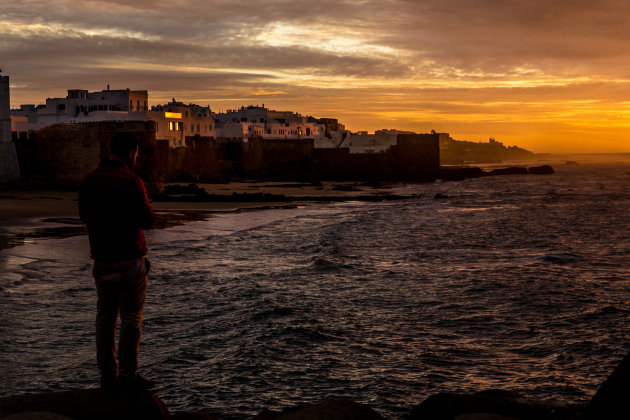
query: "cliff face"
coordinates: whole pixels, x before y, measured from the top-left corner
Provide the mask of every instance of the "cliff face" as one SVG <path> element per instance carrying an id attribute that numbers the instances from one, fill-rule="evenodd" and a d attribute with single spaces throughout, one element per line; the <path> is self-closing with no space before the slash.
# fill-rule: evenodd
<path id="1" fill-rule="evenodd" d="M 399 135 L 395 146 L 390 147 L 386 153 L 360 154 L 351 154 L 348 148 L 324 149 L 315 149 L 313 139 L 285 140 L 264 140 L 260 138 L 251 138 L 247 143 L 198 136 L 186 138 L 186 147 L 169 149 L 168 142 L 156 140 L 154 123 L 143 121 L 127 121 L 74 124 L 59 124 L 37 131 L 29 143 L 19 143 L 19 155 L 23 169 L 22 177 L 56 185 L 78 185 L 83 176 L 98 164 L 99 160 L 108 156 L 112 137 L 116 132 L 127 131 L 135 133 L 139 139 L 141 152 L 135 169 L 149 185 L 173 181 L 224 181 L 237 178 L 310 179 L 331 179 L 422 180 L 434 178 L 439 173 L 439 148 L 437 135 Z"/>

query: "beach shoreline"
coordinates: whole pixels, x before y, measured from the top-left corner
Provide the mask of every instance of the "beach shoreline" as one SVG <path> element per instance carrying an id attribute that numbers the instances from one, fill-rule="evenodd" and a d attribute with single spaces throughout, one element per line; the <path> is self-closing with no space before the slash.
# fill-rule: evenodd
<path id="1" fill-rule="evenodd" d="M 290 182 L 245 181 L 216 184 L 207 184 L 171 183 L 166 185 L 187 187 L 193 185 L 211 196 L 212 200 L 200 201 L 174 196 L 172 200 L 160 201 L 155 200 L 152 204 L 158 217 L 155 228 L 162 229 L 209 218 L 212 214 L 292 207 L 314 203 L 347 201 L 352 200 L 387 198 L 392 196 L 391 184 L 370 184 L 354 182 L 336 182 L 314 183 Z M 58 238 L 87 234 L 86 226 L 80 221 L 78 213 L 77 191 L 72 189 L 50 188 L 21 188 L 14 186 L 0 189 L 0 250 L 17 246 L 37 239 Z"/>

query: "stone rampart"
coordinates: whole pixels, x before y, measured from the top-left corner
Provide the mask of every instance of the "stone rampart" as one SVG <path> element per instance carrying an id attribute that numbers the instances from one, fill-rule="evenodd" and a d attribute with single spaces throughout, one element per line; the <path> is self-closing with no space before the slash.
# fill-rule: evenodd
<path id="1" fill-rule="evenodd" d="M 303 178 L 312 176 L 312 165 L 313 143 L 312 139 L 288 140 L 272 140 L 257 138 L 251 138 L 246 143 L 223 139 L 196 136 L 186 138 L 186 148 L 169 148 L 167 142 L 158 141 L 156 162 L 160 169 L 160 180 L 165 181 L 202 181 L 225 180 L 247 177 L 262 178 Z"/>
<path id="2" fill-rule="evenodd" d="M 38 131 L 30 141 L 31 146 L 20 150 L 24 176 L 27 180 L 35 174 L 44 182 L 57 185 L 78 185 L 83 176 L 109 154 L 109 144 L 115 132 L 126 131 L 135 132 L 139 136 L 141 152 L 135 171 L 141 175 L 149 189 L 155 189 L 159 183 L 172 182 L 224 181 L 242 178 L 277 179 L 335 179 L 361 180 L 366 179 L 419 181 L 435 177 L 439 171 L 438 135 L 398 135 L 396 145 L 391 146 L 385 153 L 350 153 L 349 148 L 315 149 L 313 139 L 274 139 L 251 138 L 246 143 L 225 139 L 195 136 L 186 138 L 186 147 L 170 148 L 167 141 L 156 141 L 154 123 L 150 121 L 127 121 L 123 122 L 99 122 L 75 124 L 57 124 Z"/>
<path id="3" fill-rule="evenodd" d="M 236 143 L 227 139 L 216 139 L 209 137 L 194 136 L 186 138 L 186 147 L 170 148 L 167 141 L 158 140 L 157 145 L 156 164 L 159 168 L 159 179 L 164 182 L 173 181 L 202 181 L 223 180 L 244 175 L 242 160 L 243 147 L 241 143 Z"/>
<path id="4" fill-rule="evenodd" d="M 309 177 L 313 176 L 313 157 L 314 143 L 312 139 L 270 139 L 250 138 L 248 143 L 243 143 L 243 158 L 244 168 L 248 176 L 293 179 Z"/>
<path id="5" fill-rule="evenodd" d="M 323 179 L 352 179 L 361 180 L 368 179 L 420 181 L 433 178 L 439 173 L 439 134 L 398 134 L 396 145 L 392 146 L 384 153 L 352 154 L 349 148 L 323 149 L 314 149 L 314 159 L 315 177 Z"/>
<path id="6" fill-rule="evenodd" d="M 14 142 L 0 142 L 0 182 L 13 182 L 19 180 L 19 168 L 18 159 Z"/>
<path id="7" fill-rule="evenodd" d="M 149 183 L 158 179 L 158 169 L 156 165 L 156 144 L 154 123 L 150 121 L 126 121 L 122 122 L 98 122 L 74 124 L 56 124 L 37 131 L 33 140 L 33 153 L 21 157 L 32 160 L 39 166 L 37 175 L 42 176 L 44 182 L 59 185 L 78 185 L 85 174 L 95 167 L 100 160 L 108 156 L 110 151 L 110 142 L 116 132 L 127 131 L 135 133 L 138 137 L 141 150 L 135 170 Z"/>

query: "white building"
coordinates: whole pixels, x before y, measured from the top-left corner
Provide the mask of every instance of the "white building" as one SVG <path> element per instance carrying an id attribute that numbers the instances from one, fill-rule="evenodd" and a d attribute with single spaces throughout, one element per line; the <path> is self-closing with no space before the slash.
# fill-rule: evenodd
<path id="1" fill-rule="evenodd" d="M 338 147 L 343 148 L 349 148 L 350 154 L 363 154 L 386 153 L 391 146 L 395 146 L 397 143 L 398 132 L 382 134 L 368 134 L 364 132 L 361 132 L 356 134 L 350 134 L 345 137 Z"/>
<path id="2" fill-rule="evenodd" d="M 46 98 L 46 106 L 37 106 L 36 111 L 36 118 L 29 122 L 29 131 L 37 130 L 53 124 L 62 123 L 80 123 L 85 122 L 108 121 L 147 120 L 148 94 L 145 90 L 132 91 L 128 89 L 122 90 L 108 90 L 90 93 L 86 90 L 76 89 L 68 90 L 68 95 L 64 98 Z"/>
<path id="3" fill-rule="evenodd" d="M 156 140 L 168 140 L 170 147 L 185 147 L 185 137 L 199 135 L 203 137 L 216 137 L 215 124 L 212 111 L 209 106 L 204 107 L 193 104 L 185 104 L 177 101 L 173 100 L 167 104 L 154 106 L 147 113 L 147 118 L 156 122 L 157 129 Z"/>
<path id="4" fill-rule="evenodd" d="M 254 136 L 270 139 L 293 139 L 308 138 L 317 139 L 325 136 L 325 125 L 310 121 L 308 117 L 288 111 L 276 111 L 265 108 L 264 106 L 254 106 L 242 107 L 237 110 L 229 110 L 224 113 L 215 114 L 217 137 L 244 139 L 245 141 Z"/>
<path id="5" fill-rule="evenodd" d="M 393 146 L 397 145 L 399 134 L 417 134 L 410 131 L 404 131 L 392 129 L 377 130 L 374 134 L 369 134 L 365 131 L 361 131 L 354 133 L 347 131 L 332 131 L 330 137 L 322 138 L 315 141 L 315 148 L 348 148 L 351 154 L 372 154 L 385 153 Z"/>

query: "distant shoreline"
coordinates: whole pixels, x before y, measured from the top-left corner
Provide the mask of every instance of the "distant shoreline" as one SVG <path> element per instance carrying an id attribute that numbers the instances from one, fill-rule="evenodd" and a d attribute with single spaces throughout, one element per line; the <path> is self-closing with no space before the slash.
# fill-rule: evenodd
<path id="1" fill-rule="evenodd" d="M 165 228 L 193 221 L 203 220 L 217 213 L 287 207 L 317 203 L 357 200 L 375 201 L 410 198 L 414 195 L 399 196 L 391 190 L 393 186 L 408 184 L 404 182 L 381 182 L 333 181 L 314 182 L 294 181 L 267 181 L 250 180 L 221 183 L 201 183 L 175 182 L 166 184 L 203 189 L 205 196 L 198 199 L 193 196 L 155 199 L 153 207 L 161 218 L 156 228 Z M 13 184 L 0 186 L 0 250 L 19 245 L 33 239 L 60 238 L 86 234 L 85 226 L 78 219 L 77 196 L 76 187 Z M 630 162 L 630 153 L 608 153 L 592 154 L 579 154 L 552 155 L 555 159 L 535 162 L 539 164 L 548 163 L 557 169 L 568 164 L 594 164 Z M 494 169 L 513 165 L 524 166 L 524 161 L 480 166 L 452 165 L 441 166 L 445 172 L 454 170 L 450 178 L 445 175 L 444 180 L 455 180 L 479 176 L 473 169 L 486 174 Z M 610 159 L 624 157 L 628 160 Z M 220 200 L 225 195 L 225 201 Z"/>

